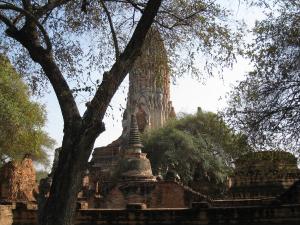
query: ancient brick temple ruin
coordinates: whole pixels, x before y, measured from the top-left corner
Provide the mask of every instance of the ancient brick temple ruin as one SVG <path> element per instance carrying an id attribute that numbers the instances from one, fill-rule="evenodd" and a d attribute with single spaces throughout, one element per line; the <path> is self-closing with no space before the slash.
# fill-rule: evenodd
<path id="1" fill-rule="evenodd" d="M 200 201 L 208 199 L 207 197 L 190 189 L 175 181 L 175 177 L 170 177 L 166 180 L 160 180 L 152 174 L 151 164 L 145 153 L 142 152 L 142 144 L 140 138 L 136 116 L 133 114 L 130 119 L 131 123 L 129 131 L 129 139 L 128 144 L 121 155 L 113 174 L 109 180 L 101 183 L 100 186 L 101 191 L 99 191 L 100 197 L 98 198 L 87 196 L 85 200 L 83 195 L 81 200 L 87 202 L 97 208 L 116 209 L 126 208 L 126 205 L 137 204 L 147 208 L 179 208 L 191 206 L 193 201 Z"/>
<path id="2" fill-rule="evenodd" d="M 157 30 L 152 29 L 147 36 L 141 52 L 143 53 L 136 61 L 129 75 L 129 88 L 126 108 L 124 112 L 122 122 L 123 128 L 122 135 L 116 140 L 107 146 L 98 148 L 95 148 L 91 162 L 90 175 L 91 181 L 100 182 L 109 180 L 112 174 L 111 173 L 116 166 L 124 149 L 127 145 L 129 130 L 131 119 L 131 115 L 135 115 L 138 124 L 138 128 L 141 133 L 147 130 L 152 129 L 159 128 L 163 126 L 169 118 L 175 117 L 174 109 L 170 100 L 170 70 L 168 64 L 168 59 L 162 38 Z"/>
<path id="3" fill-rule="evenodd" d="M 129 76 L 130 84 L 127 104 L 123 120 L 123 131 L 121 137 L 107 146 L 95 149 L 90 165 L 82 181 L 82 189 L 78 195 L 75 225 L 108 224 L 172 225 L 176 224 L 245 225 L 293 225 L 300 224 L 300 171 L 297 165 L 297 160 L 292 154 L 278 151 L 256 152 L 245 155 L 235 162 L 235 172 L 229 180 L 228 193 L 220 200 L 201 193 L 206 183 L 200 179 L 194 182 L 192 188 L 182 185 L 174 172 L 163 178 L 153 175 L 150 162 L 142 151 L 143 147 L 139 135 L 146 130 L 161 127 L 171 117 L 176 116 L 170 100 L 169 84 L 170 80 L 167 57 L 162 38 L 156 30 L 151 30 L 146 39 L 146 43 L 143 48 L 144 54 L 140 56 Z M 0 169 L 0 225 L 37 225 L 37 212 L 35 172 L 30 158 L 25 157 L 23 161 L 18 163 L 10 162 Z M 51 175 L 39 185 L 40 195 L 47 197 L 49 188 L 51 184 Z"/>
<path id="4" fill-rule="evenodd" d="M 231 198 L 247 199 L 268 198 L 275 198 L 287 191 L 300 177 L 300 171 L 297 165 L 297 158 L 292 154 L 288 152 L 278 151 L 263 151 L 261 152 L 252 152 L 245 155 L 235 162 L 235 171 L 233 176 L 229 180 L 229 189 L 228 196 Z"/>
<path id="5" fill-rule="evenodd" d="M 237 166 L 236 173 L 231 179 L 232 190 L 228 192 L 228 197 L 224 199 L 212 199 L 178 183 L 173 179 L 165 180 L 158 180 L 153 176 L 150 163 L 142 152 L 137 130 L 133 116 L 129 145 L 123 156 L 115 175 L 115 180 L 108 184 L 106 193 L 102 192 L 103 196 L 79 196 L 78 201 L 75 221 L 75 225 L 108 224 L 148 224 L 152 225 L 161 224 L 171 225 L 176 224 L 186 224 L 228 225 L 232 224 L 245 225 L 269 225 L 273 224 L 288 225 L 295 225 L 300 223 L 300 189 L 299 170 L 294 156 L 280 152 L 257 152 L 240 160 L 241 167 Z M 10 201 L 3 196 L 0 202 L 0 225 L 37 225 L 37 203 L 33 201 L 15 199 Z M 262 171 L 260 167 L 269 168 L 272 173 L 267 176 L 249 171 Z M 249 166 L 251 160 L 256 160 L 251 170 Z M 257 189 L 259 185 L 261 179 L 261 189 Z M 242 186 L 246 189 L 244 190 L 238 188 Z M 245 158 L 250 158 L 249 162 Z M 91 197 L 94 199 L 92 203 Z"/>

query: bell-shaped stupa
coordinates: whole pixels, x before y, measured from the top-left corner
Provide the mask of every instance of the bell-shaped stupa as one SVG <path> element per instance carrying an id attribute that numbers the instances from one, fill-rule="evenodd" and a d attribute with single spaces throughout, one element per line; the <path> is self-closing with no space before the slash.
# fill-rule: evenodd
<path id="1" fill-rule="evenodd" d="M 143 154 L 141 149 L 143 146 L 141 142 L 140 136 L 136 119 L 135 114 L 131 115 L 131 120 L 129 136 L 128 147 L 125 149 L 123 158 L 120 161 L 119 167 L 120 177 L 121 180 L 156 180 L 152 173 L 151 163 L 144 152 Z"/>

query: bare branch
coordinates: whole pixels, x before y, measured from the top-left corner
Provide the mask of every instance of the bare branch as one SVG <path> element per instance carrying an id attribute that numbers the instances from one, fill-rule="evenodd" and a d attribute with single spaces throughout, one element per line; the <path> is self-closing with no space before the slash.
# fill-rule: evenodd
<path id="1" fill-rule="evenodd" d="M 65 129 L 66 128 L 70 128 L 69 126 L 75 121 L 73 120 L 80 118 L 80 114 L 77 107 L 71 91 L 59 68 L 52 57 L 48 55 L 42 55 L 44 56 L 39 58 L 39 63 L 42 67 L 46 75 L 49 79 L 58 99 L 64 120 Z"/>
<path id="2" fill-rule="evenodd" d="M 19 22 L 20 20 L 24 15 L 21 13 L 18 15 L 17 15 L 13 21 L 14 26 L 16 23 L 17 25 L 18 20 Z"/>
<path id="3" fill-rule="evenodd" d="M 142 13 L 143 13 L 144 9 L 143 8 L 142 9 L 140 5 L 130 0 L 126 0 L 124 3 L 126 2 L 133 6 L 133 7 Z"/>
<path id="4" fill-rule="evenodd" d="M 135 2 L 131 0 L 127 0 L 124 2 L 127 2 L 133 6 L 135 8 L 142 12 L 143 12 L 143 8 L 141 8 L 146 6 L 144 4 L 140 4 Z"/>
<path id="5" fill-rule="evenodd" d="M 115 49 L 115 54 L 116 60 L 118 60 L 120 55 L 119 46 L 118 47 L 118 42 L 116 34 L 113 23 L 110 13 L 103 0 L 100 0 L 100 2 L 105 12 L 108 19 L 112 35 L 114 45 Z"/>
<path id="6" fill-rule="evenodd" d="M 163 9 L 158 12 L 160 14 L 164 14 L 168 15 L 172 17 L 177 21 L 172 24 L 168 25 L 160 21 L 156 20 L 154 20 L 155 23 L 162 27 L 170 30 L 174 28 L 179 26 L 183 26 L 187 25 L 187 20 L 188 20 L 200 13 L 206 11 L 206 9 L 204 6 L 203 8 L 199 8 L 199 9 L 193 12 L 192 12 L 184 17 L 182 17 L 167 9 Z M 131 0 L 126 0 L 124 1 L 119 1 L 123 3 L 128 3 L 135 9 L 142 13 L 143 13 L 144 9 L 143 10 L 144 4 L 140 4 L 135 2 Z"/>
<path id="7" fill-rule="evenodd" d="M 16 11 L 23 14 L 31 19 L 32 19 L 37 26 L 40 30 L 44 37 L 44 38 L 46 45 L 46 49 L 47 51 L 51 51 L 52 49 L 52 45 L 49 37 L 45 29 L 44 28 L 36 18 L 29 12 L 28 11 L 21 8 L 15 6 L 11 4 L 0 4 L 0 9 L 3 9 Z"/>
<path id="8" fill-rule="evenodd" d="M 44 18 L 41 23 L 41 24 L 45 24 L 48 19 L 49 18 L 51 13 L 52 13 L 52 9 L 51 11 L 47 12 Z"/>
<path id="9" fill-rule="evenodd" d="M 39 18 L 46 14 L 50 11 L 51 11 L 57 7 L 61 6 L 71 1 L 72 0 L 51 0 L 53 1 L 48 1 L 48 3 L 41 7 L 34 10 L 36 11 L 35 14 L 36 17 Z"/>
<path id="10" fill-rule="evenodd" d="M 13 22 L 11 22 L 8 18 L 1 14 L 0 15 L 0 20 L 4 22 L 8 28 L 12 30 L 13 32 L 17 32 L 18 31 L 16 27 L 14 26 Z"/>

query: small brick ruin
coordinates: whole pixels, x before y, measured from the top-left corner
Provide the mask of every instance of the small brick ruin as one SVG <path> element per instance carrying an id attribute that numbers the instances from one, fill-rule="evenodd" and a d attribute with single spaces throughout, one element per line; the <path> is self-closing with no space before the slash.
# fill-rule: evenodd
<path id="1" fill-rule="evenodd" d="M 228 196 L 231 198 L 249 198 L 253 199 L 257 198 L 276 197 L 280 195 L 290 188 L 294 183 L 300 179 L 300 170 L 297 165 L 297 159 L 292 153 L 281 151 L 262 151 L 260 152 L 252 152 L 243 156 L 235 162 L 235 170 L 233 176 L 229 180 L 229 191 Z"/>
<path id="2" fill-rule="evenodd" d="M 34 166 L 32 161 L 29 156 L 25 156 L 22 161 L 11 161 L 5 164 L 0 170 L 0 200 L 11 201 L 35 201 L 35 196 L 37 192 L 36 174 Z"/>
<path id="3" fill-rule="evenodd" d="M 9 225 L 13 223 L 13 213 L 12 211 L 13 207 L 6 205 L 1 205 L 0 203 L 0 224 L 3 225 Z"/>

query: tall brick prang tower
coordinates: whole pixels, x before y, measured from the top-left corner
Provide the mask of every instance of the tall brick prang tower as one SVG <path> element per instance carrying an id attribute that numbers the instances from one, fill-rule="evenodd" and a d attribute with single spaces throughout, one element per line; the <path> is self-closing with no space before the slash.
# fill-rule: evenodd
<path id="1" fill-rule="evenodd" d="M 142 134 L 145 130 L 158 128 L 162 127 L 169 117 L 174 115 L 174 110 L 170 98 L 170 72 L 168 64 L 168 59 L 163 40 L 159 32 L 155 29 L 151 29 L 146 38 L 142 50 L 142 54 L 136 61 L 132 70 L 129 75 L 129 88 L 127 104 L 123 119 L 123 136 L 127 138 L 130 124 L 130 115 L 134 114 L 137 119 L 139 130 Z"/>

